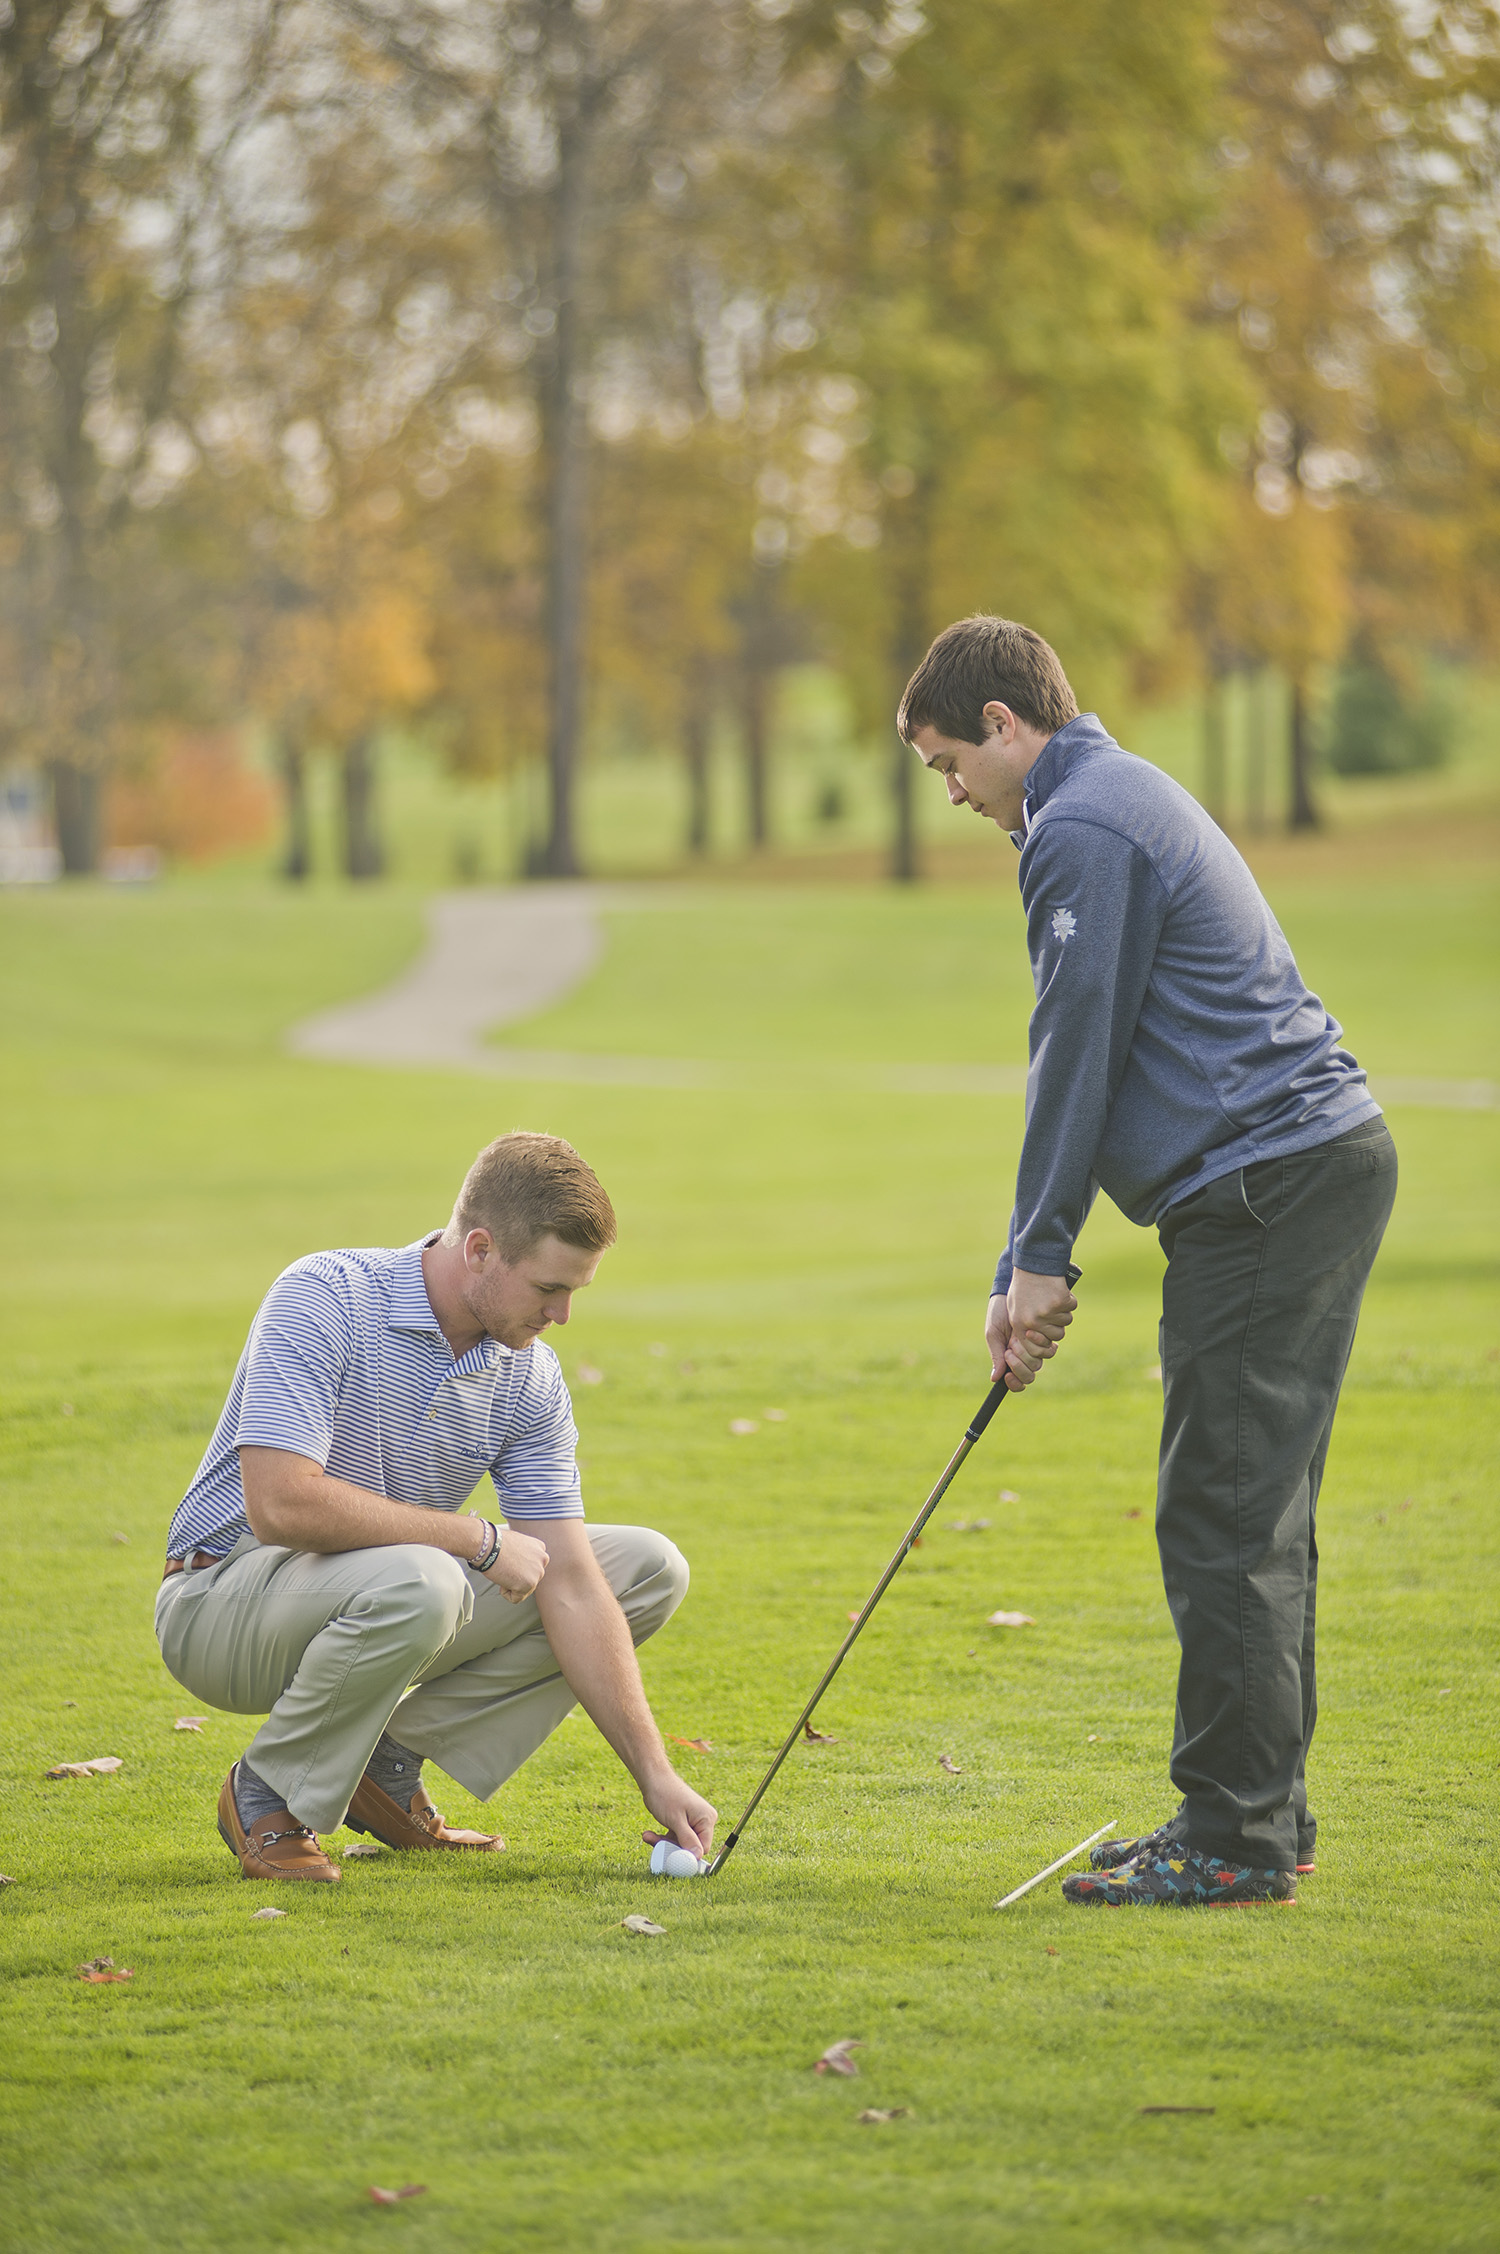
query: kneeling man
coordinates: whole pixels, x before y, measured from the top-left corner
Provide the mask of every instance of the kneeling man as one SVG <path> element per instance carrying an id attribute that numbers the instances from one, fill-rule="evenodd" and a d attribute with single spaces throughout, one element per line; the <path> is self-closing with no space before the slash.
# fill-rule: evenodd
<path id="1" fill-rule="evenodd" d="M 447 1827 L 420 1781 L 425 1757 L 486 1801 L 580 1702 L 633 1776 L 656 1823 L 694 1853 L 708 1852 L 717 1815 L 672 1769 L 643 1691 L 634 1649 L 666 1623 L 687 1590 L 688 1566 L 669 1539 L 643 1528 L 584 1524 L 569 1394 L 543 1331 L 568 1320 L 572 1293 L 590 1284 L 616 1230 L 605 1190 L 567 1142 L 515 1132 L 488 1145 L 468 1172 L 447 1228 L 404 1248 L 309 1254 L 280 1275 L 259 1310 L 210 1446 L 172 1522 L 155 1626 L 166 1666 L 197 1701 L 266 1718 L 219 1793 L 218 1828 L 248 1877 L 334 1881 L 341 1875 L 317 1840 L 344 1822 L 396 1849 L 500 1851 L 502 1838 Z M 484 1471 L 496 1485 L 502 1524 L 459 1512 Z"/>

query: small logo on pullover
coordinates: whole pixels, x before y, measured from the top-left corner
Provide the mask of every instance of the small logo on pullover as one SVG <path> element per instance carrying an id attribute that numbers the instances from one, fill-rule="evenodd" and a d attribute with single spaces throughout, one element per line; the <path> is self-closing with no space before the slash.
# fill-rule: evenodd
<path id="1" fill-rule="evenodd" d="M 1076 919 L 1069 909 L 1061 908 L 1054 913 L 1051 922 L 1051 929 L 1061 942 L 1065 942 L 1075 934 L 1077 927 Z"/>

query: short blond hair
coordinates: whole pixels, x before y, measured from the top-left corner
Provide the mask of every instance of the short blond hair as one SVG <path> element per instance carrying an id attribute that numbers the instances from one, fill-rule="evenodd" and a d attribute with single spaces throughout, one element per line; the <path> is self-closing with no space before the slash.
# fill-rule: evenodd
<path id="1" fill-rule="evenodd" d="M 443 1241 L 460 1244 L 475 1227 L 488 1230 L 503 1260 L 518 1260 L 548 1234 L 579 1250 L 601 1253 L 616 1241 L 616 1219 L 611 1201 L 593 1171 L 566 1140 L 542 1133 L 516 1130 L 493 1141 L 478 1153 L 462 1185 Z"/>

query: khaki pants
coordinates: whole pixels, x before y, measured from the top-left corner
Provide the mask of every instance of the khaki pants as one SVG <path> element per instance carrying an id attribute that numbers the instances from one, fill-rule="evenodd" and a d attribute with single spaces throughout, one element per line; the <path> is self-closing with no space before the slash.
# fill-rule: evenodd
<path id="1" fill-rule="evenodd" d="M 487 1800 L 561 1722 L 576 1702 L 546 1638 L 534 1599 L 511 1605 L 496 1586 L 441 1550 L 404 1544 L 320 1556 L 244 1538 L 225 1561 L 164 1580 L 156 1603 L 156 1632 L 166 1666 L 195 1700 L 224 1710 L 268 1715 L 244 1756 L 301 1822 L 324 1834 L 337 1828 L 382 1731 L 435 1762 L 475 1796 Z M 638 1646 L 663 1626 L 687 1592 L 688 1565 L 670 1540 L 645 1528 L 591 1525 L 589 1541 Z"/>

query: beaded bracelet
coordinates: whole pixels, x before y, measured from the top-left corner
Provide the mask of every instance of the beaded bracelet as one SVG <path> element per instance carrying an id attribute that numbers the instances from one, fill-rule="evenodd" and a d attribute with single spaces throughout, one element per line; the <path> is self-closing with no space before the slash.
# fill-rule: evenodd
<path id="1" fill-rule="evenodd" d="M 480 1524 L 486 1528 L 489 1538 L 486 1544 L 476 1556 L 469 1561 L 472 1570 L 485 1573 L 492 1567 L 500 1551 L 504 1529 L 492 1522 L 481 1520 Z"/>

